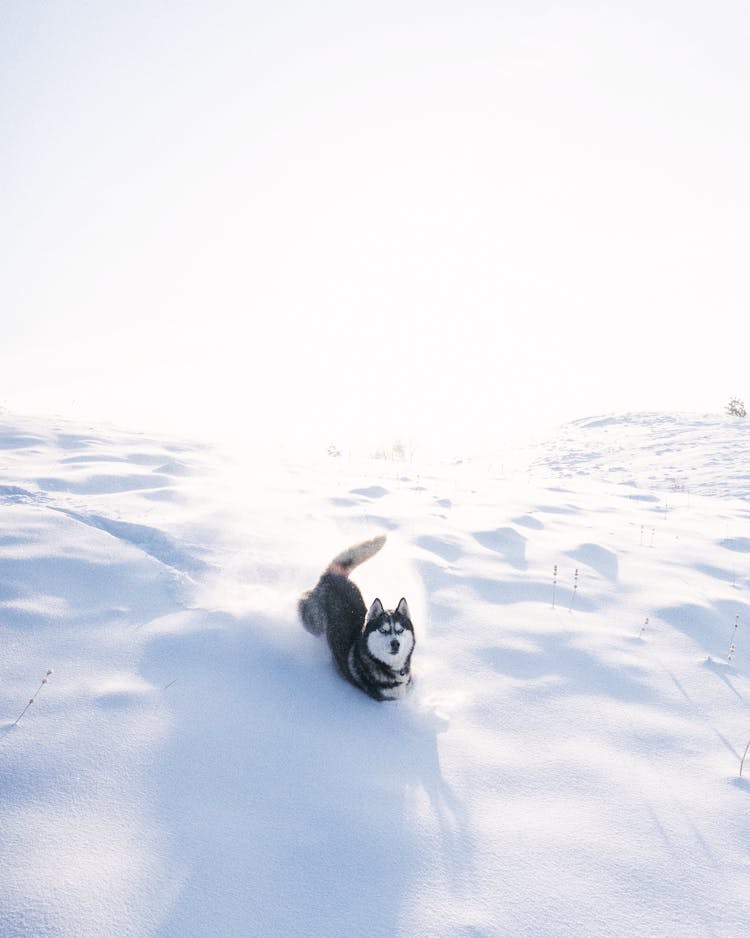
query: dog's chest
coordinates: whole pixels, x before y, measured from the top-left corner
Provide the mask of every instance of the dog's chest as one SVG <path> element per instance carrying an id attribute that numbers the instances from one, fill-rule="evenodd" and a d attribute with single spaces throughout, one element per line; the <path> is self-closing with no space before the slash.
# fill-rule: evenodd
<path id="1" fill-rule="evenodd" d="M 394 700 L 403 698 L 406 694 L 411 683 L 411 673 L 408 665 L 396 670 L 390 668 L 370 656 L 361 644 L 356 644 L 350 649 L 347 662 L 349 673 L 353 682 L 372 697 L 383 700 Z"/>

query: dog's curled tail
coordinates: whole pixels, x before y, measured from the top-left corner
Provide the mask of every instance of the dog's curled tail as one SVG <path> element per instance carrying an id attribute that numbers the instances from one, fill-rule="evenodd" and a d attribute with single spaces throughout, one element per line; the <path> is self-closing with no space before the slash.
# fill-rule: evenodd
<path id="1" fill-rule="evenodd" d="M 362 563 L 376 554 L 383 546 L 386 539 L 385 535 L 381 535 L 352 546 L 338 554 L 331 562 L 324 573 L 347 577 L 350 572 Z M 325 589 L 321 582 L 312 590 L 306 591 L 301 597 L 298 603 L 298 613 L 305 628 L 314 635 L 322 635 L 326 629 L 326 616 L 325 605 L 323 600 Z"/>
<path id="2" fill-rule="evenodd" d="M 347 576 L 355 568 L 376 554 L 383 546 L 386 540 L 386 535 L 380 535 L 352 546 L 338 554 L 330 563 L 327 572 Z"/>

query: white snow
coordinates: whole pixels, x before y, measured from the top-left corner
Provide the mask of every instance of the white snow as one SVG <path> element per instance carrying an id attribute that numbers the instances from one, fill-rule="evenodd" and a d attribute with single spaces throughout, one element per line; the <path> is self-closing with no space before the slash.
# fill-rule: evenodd
<path id="1" fill-rule="evenodd" d="M 492 461 L 432 464 L 326 457 L 280 461 L 219 453 L 201 444 L 0 414 L 0 934 L 4 938 L 331 936 L 542 936 L 745 936 L 750 892 L 750 766 L 740 779 L 739 762 L 750 735 L 750 422 L 675 414 L 632 414 L 577 421 L 546 446 Z M 306 633 L 296 619 L 295 602 L 332 556 L 352 542 L 381 532 L 389 535 L 385 548 L 354 575 L 368 603 L 377 595 L 389 607 L 406 595 L 416 624 L 415 689 L 406 702 L 375 703 L 337 677 L 324 644 Z"/>

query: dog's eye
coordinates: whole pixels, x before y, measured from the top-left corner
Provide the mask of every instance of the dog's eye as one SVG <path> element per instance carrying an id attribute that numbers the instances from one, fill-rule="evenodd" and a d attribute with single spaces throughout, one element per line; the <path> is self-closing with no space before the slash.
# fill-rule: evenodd
<path id="1" fill-rule="evenodd" d="M 379 631 L 383 634 L 389 634 L 391 630 L 391 628 L 390 623 L 384 623 L 379 627 Z"/>

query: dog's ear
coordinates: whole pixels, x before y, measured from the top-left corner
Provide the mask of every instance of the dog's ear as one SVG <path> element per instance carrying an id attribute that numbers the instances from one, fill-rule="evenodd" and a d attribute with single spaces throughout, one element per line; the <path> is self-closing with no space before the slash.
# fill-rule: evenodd
<path id="1" fill-rule="evenodd" d="M 396 610 L 396 613 L 407 619 L 411 620 L 409 608 L 407 602 L 405 598 L 401 598 Z"/>
<path id="2" fill-rule="evenodd" d="M 376 597 L 366 615 L 365 625 L 384 612 L 384 608 L 382 603 L 379 598 Z"/>

